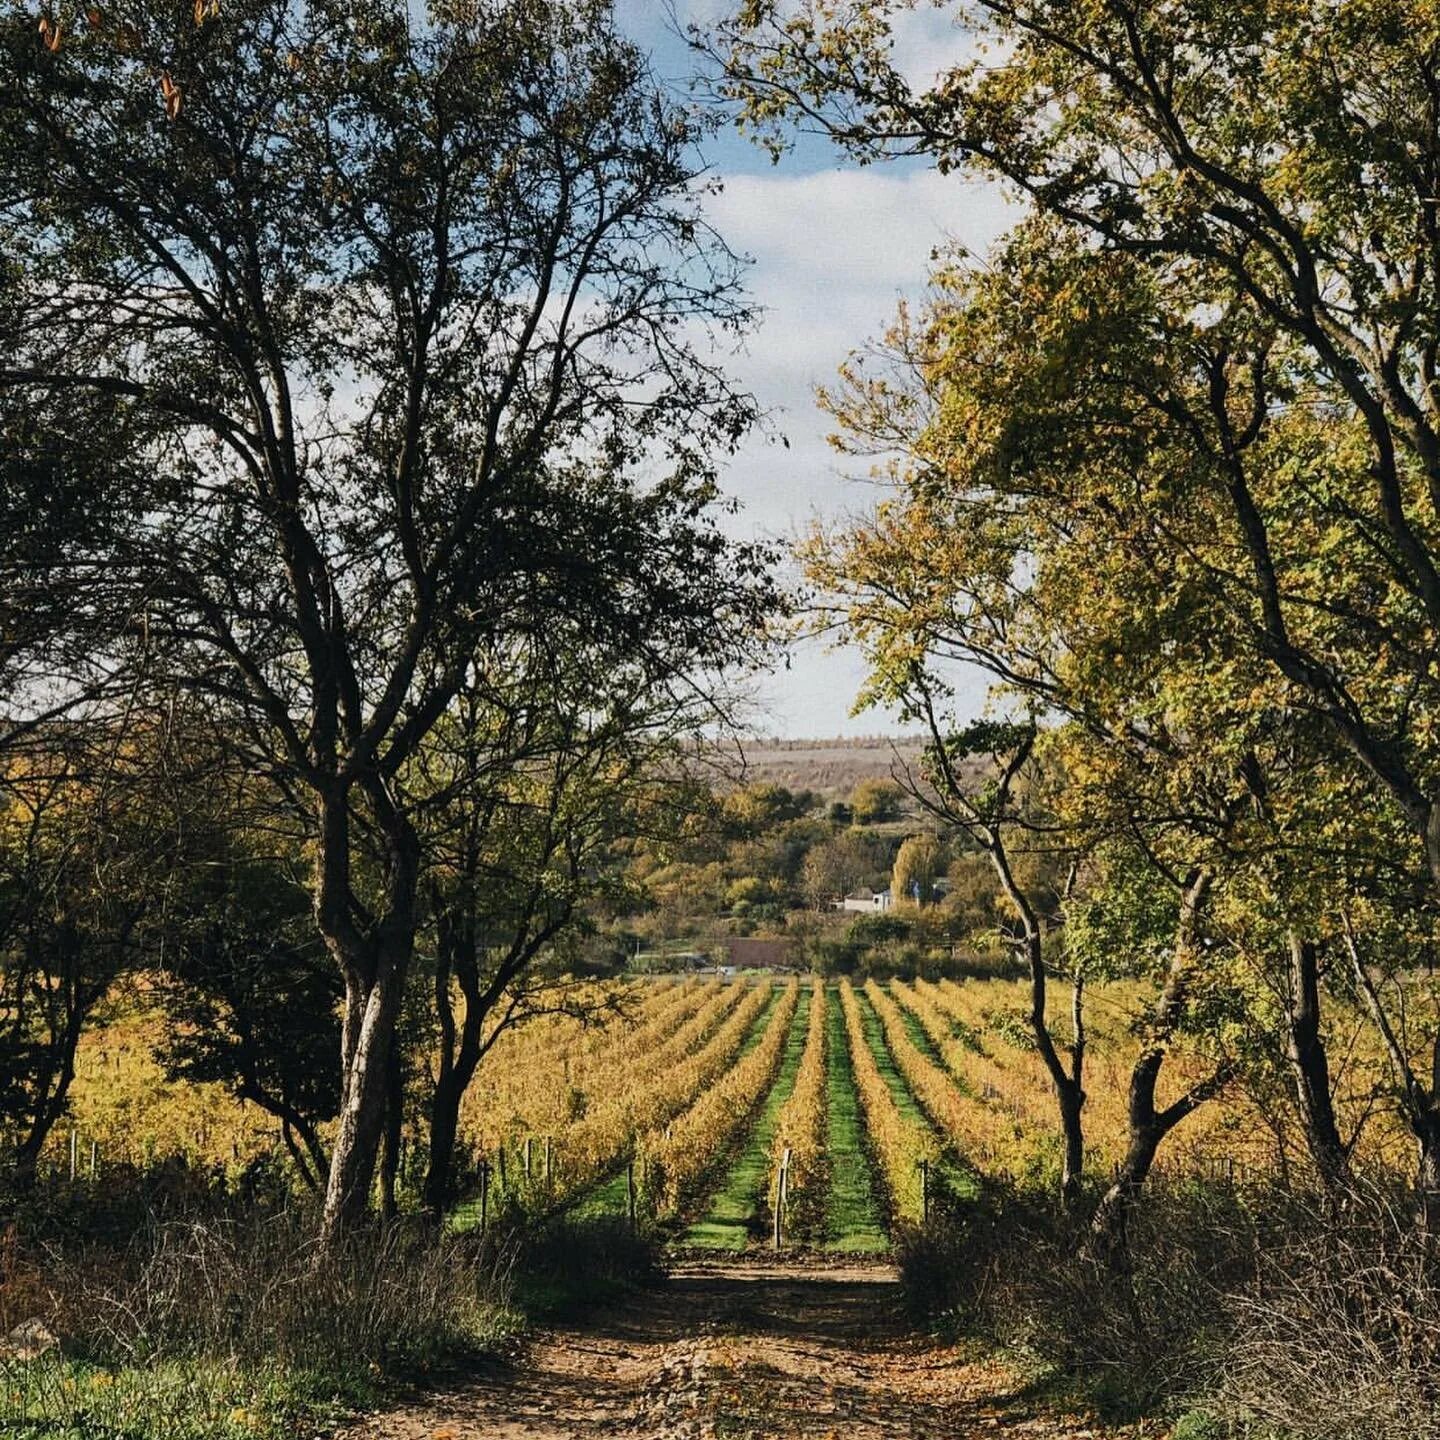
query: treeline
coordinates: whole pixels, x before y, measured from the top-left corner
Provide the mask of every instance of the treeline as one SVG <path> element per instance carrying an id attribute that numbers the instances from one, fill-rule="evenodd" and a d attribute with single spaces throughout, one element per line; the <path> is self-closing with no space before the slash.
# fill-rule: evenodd
<path id="1" fill-rule="evenodd" d="M 1033 988 L 1032 1039 L 1050 1074 L 1067 1155 L 1060 1195 L 1082 1217 L 1083 1252 L 1117 1275 L 1133 1262 L 1128 1233 L 1156 1158 L 1188 1115 L 1261 1067 L 1285 1084 L 1311 1160 L 1303 1182 L 1383 1250 L 1388 1226 L 1431 1235 L 1440 1224 L 1440 1014 L 1433 977 L 1440 857 L 1435 646 L 1440 632 L 1440 285 L 1435 210 L 1435 22 L 1406 5 L 1073 5 L 1055 0 L 944 5 L 976 56 L 917 82 L 890 43 L 906 6 L 879 1 L 840 7 L 747 5 L 713 36 L 722 90 L 778 149 L 810 127 L 865 163 L 900 154 L 1004 186 L 1024 203 L 987 255 L 941 254 L 925 293 L 825 396 L 841 449 L 878 464 L 885 501 L 870 517 L 817 532 L 805 552 L 831 624 L 864 649 L 872 667 L 864 697 L 893 704 L 930 733 L 917 801 L 985 851 L 1008 904 L 1004 927 Z M 1119 1173 L 1086 1183 L 1084 985 L 1098 975 L 1144 975 L 1156 990 L 1129 1085 L 1130 1144 Z M 1399 1116 L 1412 1138 L 1406 1192 L 1373 1228 L 1347 1212 L 1370 1178 L 1356 1173 L 1355 1127 L 1333 1103 L 1343 1056 L 1336 1016 L 1358 1017 L 1389 1063 L 1375 1103 Z M 1392 1307 L 1358 1278 L 1350 1251 L 1348 1312 L 1392 1317 L 1357 1329 L 1412 1378 L 1429 1364 L 1386 1326 L 1431 1324 L 1434 1296 L 1422 1286 Z M 992 719 L 960 724 L 953 705 L 957 664 L 989 674 Z M 1039 852 L 1063 863 L 1059 890 L 1042 896 L 1016 870 L 1016 856 Z M 1167 1060 L 1182 1035 L 1210 1057 L 1208 1074 L 1170 1087 Z M 1294 1411 L 1258 1418 L 1314 1434 L 1347 1422 Z M 1057 979 L 1073 992 L 1073 1017 L 1056 1025 L 1045 1002 Z M 1351 1434 L 1417 1433 L 1349 1409 Z M 961 767 L 979 756 L 990 766 L 979 782 Z"/>
<path id="2" fill-rule="evenodd" d="M 822 973 L 957 974 L 1007 970 L 1009 962 L 996 927 L 1005 904 L 990 864 L 963 829 L 924 813 L 896 780 L 866 779 L 840 800 L 763 781 L 697 795 L 684 831 L 657 844 L 640 837 L 634 844 L 626 873 L 636 886 L 636 906 L 597 938 L 593 953 L 633 953 L 638 945 L 713 944 L 719 932 L 787 939 L 797 963 Z M 1016 861 L 1037 887 L 1054 886 L 1055 864 L 1041 855 Z M 858 909 L 843 909 L 847 895 Z"/>
<path id="3" fill-rule="evenodd" d="M 26 1187 L 66 1101 L 80 1032 L 121 975 L 142 972 L 157 983 L 172 1021 L 166 1061 L 175 1076 L 219 1079 L 275 1116 L 301 1179 L 320 1196 L 327 1244 L 364 1220 L 375 1192 L 393 1209 L 400 1127 L 413 1117 L 430 1150 L 420 1203 L 437 1218 L 453 1196 L 458 1103 L 494 1036 L 529 1012 L 571 1003 L 546 987 L 597 915 L 629 893 L 618 839 L 671 834 L 691 808 L 683 761 L 726 714 L 720 676 L 761 653 L 765 618 L 782 610 L 760 552 L 722 535 L 713 472 L 749 427 L 753 408 L 712 365 L 709 336 L 747 323 L 733 256 L 699 219 L 697 121 L 665 93 L 603 5 L 473 5 L 410 23 L 382 4 L 336 12 L 262 0 L 187 11 L 145 5 L 45 29 L 18 3 L 0 15 L 7 83 L 0 105 L 0 1135 L 5 1170 Z"/>

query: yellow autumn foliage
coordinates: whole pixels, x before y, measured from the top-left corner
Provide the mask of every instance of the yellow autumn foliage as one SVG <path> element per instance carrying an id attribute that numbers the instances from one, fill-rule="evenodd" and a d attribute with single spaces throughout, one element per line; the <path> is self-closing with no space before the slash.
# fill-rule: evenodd
<path id="1" fill-rule="evenodd" d="M 647 1135 L 640 1144 L 646 1179 L 658 1215 L 675 1215 L 715 1167 L 770 1088 L 779 1069 L 799 998 L 798 982 L 792 979 L 782 994 L 759 1042 L 715 1083 L 702 1090 L 693 1105 L 664 1130 Z M 771 985 L 767 980 L 755 993 L 768 1002 Z"/>
<path id="2" fill-rule="evenodd" d="M 793 1090 L 778 1114 L 772 1148 L 771 1204 L 778 1181 L 778 1167 L 787 1148 L 791 1153 L 787 1193 L 787 1224 L 791 1232 L 803 1239 L 816 1240 L 823 1235 L 829 1174 L 826 1126 L 826 1034 L 827 1000 L 824 982 L 817 977 L 813 982 L 806 1041 Z"/>

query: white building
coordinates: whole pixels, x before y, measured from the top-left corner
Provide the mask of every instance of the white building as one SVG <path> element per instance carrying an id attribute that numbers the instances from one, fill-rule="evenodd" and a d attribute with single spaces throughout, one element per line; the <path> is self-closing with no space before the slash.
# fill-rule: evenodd
<path id="1" fill-rule="evenodd" d="M 862 888 L 838 901 L 836 907 L 847 912 L 870 913 L 887 911 L 892 907 L 893 901 L 890 889 L 872 891 L 867 888 Z"/>

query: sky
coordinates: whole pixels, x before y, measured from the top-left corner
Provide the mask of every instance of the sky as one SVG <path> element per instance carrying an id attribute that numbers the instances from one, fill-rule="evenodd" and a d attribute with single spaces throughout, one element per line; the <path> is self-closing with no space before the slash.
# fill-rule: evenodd
<path id="1" fill-rule="evenodd" d="M 831 382 L 845 356 L 883 332 L 902 298 L 922 296 L 933 250 L 954 243 L 979 253 L 1016 218 L 997 189 L 912 164 L 858 167 L 820 139 L 807 139 L 779 162 L 730 128 L 707 145 L 704 158 L 724 187 L 706 208 L 715 227 L 733 249 L 751 259 L 747 287 L 761 309 L 760 324 L 730 361 L 730 372 L 771 417 L 768 431 L 749 439 L 723 475 L 723 485 L 742 507 L 730 527 L 739 534 L 789 544 L 818 522 L 870 509 L 878 496 L 862 465 L 837 454 L 825 441 L 831 427 L 813 399 L 816 385 Z M 894 716 L 873 709 L 855 717 L 849 713 L 865 672 L 858 653 L 804 640 L 791 648 L 787 663 L 755 681 L 751 723 L 761 733 L 794 738 L 887 733 L 899 727 Z M 678 89 L 686 89 L 698 62 L 678 36 L 667 0 L 616 0 L 619 23 L 652 57 L 658 75 Z M 896 34 L 896 59 L 913 79 L 925 81 L 964 52 L 964 39 L 942 10 L 923 8 L 904 14 Z M 724 0 L 675 0 L 678 19 L 704 22 Z M 983 701 L 983 681 L 962 682 L 957 708 L 975 713 Z"/>

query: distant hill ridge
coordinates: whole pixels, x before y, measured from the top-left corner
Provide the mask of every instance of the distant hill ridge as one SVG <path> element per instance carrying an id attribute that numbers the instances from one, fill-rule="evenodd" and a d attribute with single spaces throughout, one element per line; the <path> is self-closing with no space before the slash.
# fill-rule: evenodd
<path id="1" fill-rule="evenodd" d="M 876 736 L 804 739 L 798 738 L 761 737 L 745 742 L 741 748 L 745 764 L 745 779 L 751 783 L 777 783 L 793 790 L 808 789 L 834 796 L 845 794 L 862 780 L 889 778 L 896 763 L 915 765 L 925 744 L 921 735 Z"/>

